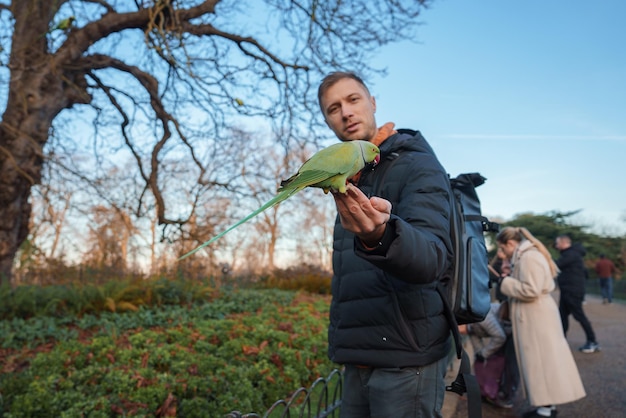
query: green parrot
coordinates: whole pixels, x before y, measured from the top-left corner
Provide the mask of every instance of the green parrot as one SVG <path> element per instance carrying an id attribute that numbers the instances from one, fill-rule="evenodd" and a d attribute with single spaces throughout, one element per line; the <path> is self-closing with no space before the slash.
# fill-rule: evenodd
<path id="1" fill-rule="evenodd" d="M 377 146 L 362 139 L 334 144 L 321 150 L 315 154 L 302 165 L 296 174 L 287 179 L 282 181 L 276 196 L 242 219 L 219 234 L 179 258 L 180 261 L 214 242 L 232 230 L 256 216 L 262 212 L 287 199 L 306 187 L 315 187 L 322 188 L 325 194 L 331 191 L 346 192 L 347 181 L 363 169 L 366 164 L 373 162 L 378 163 L 380 152 Z"/>
<path id="2" fill-rule="evenodd" d="M 65 31 L 71 28 L 72 27 L 75 20 L 75 16 L 71 16 L 67 18 L 62 20 L 50 29 L 49 29 L 48 33 L 50 33 L 56 30 L 60 30 Z"/>

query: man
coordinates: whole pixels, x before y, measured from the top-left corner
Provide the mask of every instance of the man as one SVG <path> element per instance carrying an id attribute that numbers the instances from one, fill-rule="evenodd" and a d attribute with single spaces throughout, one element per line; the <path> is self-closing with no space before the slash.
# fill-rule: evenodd
<path id="1" fill-rule="evenodd" d="M 345 194 L 334 193 L 339 217 L 334 229 L 332 299 L 328 335 L 330 360 L 345 366 L 341 417 L 440 417 L 445 390 L 444 377 L 451 345 L 450 328 L 446 320 L 443 302 L 436 289 L 439 282 L 449 277 L 451 250 L 449 219 L 451 194 L 447 174 L 440 164 L 431 148 L 418 131 L 394 130 L 391 122 L 378 129 L 375 119 L 376 103 L 362 79 L 352 73 L 339 72 L 328 75 L 322 82 L 318 91 L 319 104 L 327 125 L 341 141 L 364 140 L 375 143 L 381 149 L 381 161 L 377 166 L 364 169 Z"/>
<path id="2" fill-rule="evenodd" d="M 606 258 L 604 254 L 600 254 L 600 258 L 597 262 L 595 266 L 595 270 L 597 275 L 599 279 L 600 286 L 603 299 L 603 304 L 608 304 L 612 303 L 613 289 L 613 274 L 615 274 L 616 269 L 614 263 L 610 260 Z"/>
<path id="3" fill-rule="evenodd" d="M 596 340 L 595 334 L 590 323 L 583 310 L 582 304 L 584 299 L 585 291 L 586 270 L 584 265 L 583 258 L 586 253 L 585 247 L 578 243 L 573 244 L 570 236 L 564 234 L 557 237 L 555 243 L 555 248 L 560 251 L 560 256 L 556 262 L 560 270 L 558 277 L 558 283 L 560 291 L 559 309 L 565 335 L 567 334 L 570 314 L 581 324 L 586 335 L 586 344 L 580 347 L 578 350 L 584 353 L 592 353 L 600 351 L 600 347 Z"/>

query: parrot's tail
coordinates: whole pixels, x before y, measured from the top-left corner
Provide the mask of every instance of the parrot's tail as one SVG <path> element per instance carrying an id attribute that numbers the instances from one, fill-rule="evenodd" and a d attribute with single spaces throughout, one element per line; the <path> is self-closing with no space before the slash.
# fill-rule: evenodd
<path id="1" fill-rule="evenodd" d="M 280 203 L 293 195 L 303 188 L 295 188 L 291 189 L 283 190 L 274 197 L 259 208 L 242 219 L 217 235 L 179 258 L 178 262 L 186 258 L 216 241 L 234 229 L 266 210 Z"/>

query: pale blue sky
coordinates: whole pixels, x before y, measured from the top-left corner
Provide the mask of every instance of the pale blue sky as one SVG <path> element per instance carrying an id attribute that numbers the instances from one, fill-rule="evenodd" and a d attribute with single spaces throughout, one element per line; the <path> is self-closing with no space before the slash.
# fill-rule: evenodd
<path id="1" fill-rule="evenodd" d="M 377 122 L 393 121 L 400 127 L 419 129 L 431 144 L 450 174 L 471 171 L 480 171 L 489 181 L 479 189 L 484 213 L 509 219 L 519 212 L 543 213 L 555 210 L 564 212 L 582 209 L 576 220 L 594 225 L 597 233 L 626 233 L 626 194 L 624 177 L 626 152 L 626 1 L 534 0 L 519 1 L 497 0 L 438 0 L 422 13 L 416 43 L 406 42 L 384 48 L 378 58 L 388 69 L 387 77 L 368 80 L 378 104 Z"/>

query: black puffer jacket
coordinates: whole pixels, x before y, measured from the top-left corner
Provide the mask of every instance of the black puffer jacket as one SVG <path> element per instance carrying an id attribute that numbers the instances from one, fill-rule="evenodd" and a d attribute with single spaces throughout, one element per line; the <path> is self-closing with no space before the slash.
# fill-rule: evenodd
<path id="1" fill-rule="evenodd" d="M 450 190 L 447 174 L 440 164 L 431 148 L 420 133 L 400 130 L 381 144 L 381 161 L 374 169 L 363 172 L 358 186 L 367 196 L 379 196 L 392 202 L 392 214 L 380 247 L 370 251 L 366 250 L 354 235 L 344 230 L 337 219 L 334 232 L 332 298 L 329 331 L 329 357 L 333 362 L 382 367 L 402 367 L 427 365 L 446 356 L 450 349 L 450 329 L 444 313 L 444 305 L 436 289 L 437 282 L 442 279 L 450 264 L 451 251 L 449 212 Z"/>
<path id="2" fill-rule="evenodd" d="M 558 277 L 558 284 L 561 292 L 567 294 L 579 297 L 585 296 L 585 288 L 586 270 L 583 258 L 586 254 L 586 250 L 580 243 L 574 243 L 568 248 L 560 252 L 560 256 L 556 262 L 560 270 Z"/>

